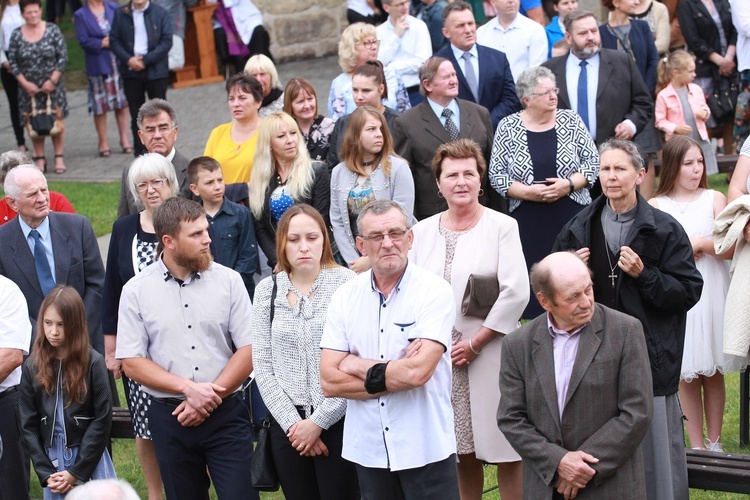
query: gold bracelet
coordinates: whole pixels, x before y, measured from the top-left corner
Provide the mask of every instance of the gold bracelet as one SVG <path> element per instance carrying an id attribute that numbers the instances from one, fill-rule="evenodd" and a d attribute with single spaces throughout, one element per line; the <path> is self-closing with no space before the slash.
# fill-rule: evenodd
<path id="1" fill-rule="evenodd" d="M 476 355 L 477 356 L 482 352 L 480 351 L 478 352 L 474 349 L 473 344 L 472 342 L 473 338 L 470 338 L 469 341 L 469 347 L 472 353 Z"/>

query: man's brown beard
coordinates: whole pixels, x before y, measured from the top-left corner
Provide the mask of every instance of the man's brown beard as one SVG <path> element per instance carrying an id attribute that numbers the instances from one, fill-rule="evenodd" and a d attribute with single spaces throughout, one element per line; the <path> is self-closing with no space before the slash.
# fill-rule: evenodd
<path id="1" fill-rule="evenodd" d="M 179 252 L 175 252 L 174 259 L 176 264 L 187 269 L 192 273 L 201 272 L 207 270 L 214 259 L 211 252 L 201 253 L 197 256 L 193 257 Z"/>

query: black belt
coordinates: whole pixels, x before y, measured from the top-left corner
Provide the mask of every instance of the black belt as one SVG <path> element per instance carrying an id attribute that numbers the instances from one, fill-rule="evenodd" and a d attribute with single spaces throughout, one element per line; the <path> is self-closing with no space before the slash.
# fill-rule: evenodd
<path id="1" fill-rule="evenodd" d="M 186 399 L 174 398 L 159 398 L 153 397 L 152 400 L 153 401 L 167 406 L 176 407 L 183 403 Z M 230 399 L 234 398 L 240 395 L 240 391 L 236 391 L 222 400 L 222 401 L 226 401 Z"/>
<path id="2" fill-rule="evenodd" d="M 13 386 L 9 388 L 1 393 L 0 394 L 0 400 L 4 398 L 6 396 L 13 393 L 17 392 L 17 387 L 15 386 Z"/>
<path id="3" fill-rule="evenodd" d="M 411 86 L 407 88 L 406 89 L 407 93 L 419 92 L 418 91 L 420 90 L 420 86 L 418 83 L 417 85 Z"/>

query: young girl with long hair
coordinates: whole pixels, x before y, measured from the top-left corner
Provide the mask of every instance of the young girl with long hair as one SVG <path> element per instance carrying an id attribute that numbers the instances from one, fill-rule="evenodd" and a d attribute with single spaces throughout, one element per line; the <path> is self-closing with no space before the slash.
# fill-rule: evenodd
<path id="1" fill-rule="evenodd" d="M 341 154 L 342 161 L 334 168 L 331 178 L 330 220 L 335 240 L 341 255 L 351 269 L 358 273 L 369 269 L 369 258 L 360 256 L 355 244 L 357 233 L 356 220 L 361 211 L 368 203 L 377 199 L 386 199 L 396 201 L 403 206 L 412 219 L 414 203 L 414 183 L 408 163 L 396 155 L 393 150 L 393 142 L 383 114 L 374 107 L 365 105 L 358 108 L 351 114 L 344 138 L 344 142 Z"/>
<path id="2" fill-rule="evenodd" d="M 743 368 L 743 358 L 723 354 L 723 328 L 725 301 L 729 283 L 729 267 L 726 260 L 732 257 L 732 252 L 719 255 L 715 254 L 712 230 L 715 218 L 727 204 L 726 197 L 721 193 L 708 188 L 702 150 L 699 144 L 688 136 L 674 136 L 664 146 L 660 182 L 654 197 L 648 203 L 672 215 L 683 227 L 690 238 L 697 267 L 704 280 L 703 292 L 699 301 L 687 314 L 679 392 L 682 408 L 687 419 L 687 426 L 691 447 L 721 452 L 721 433 L 725 399 L 724 374 Z M 707 436 L 704 443 L 703 426 L 704 413 L 706 422 Z"/>
<path id="3" fill-rule="evenodd" d="M 44 491 L 44 499 L 62 499 L 76 484 L 91 480 L 116 477 L 114 467 L 106 447 L 109 442 L 112 410 L 106 365 L 103 357 L 90 347 L 83 301 L 75 289 L 65 286 L 56 286 L 47 296 L 41 305 L 37 323 L 37 331 L 30 356 L 24 363 L 19 397 L 20 413 L 25 443 L 29 450 L 34 467 Z"/>
<path id="4" fill-rule="evenodd" d="M 718 173 L 717 161 L 709 140 L 706 122 L 710 116 L 710 110 L 706 102 L 704 93 L 700 86 L 692 83 L 695 77 L 695 60 L 693 56 L 684 50 L 678 50 L 661 59 L 658 66 L 658 81 L 655 111 L 656 127 L 664 132 L 667 141 L 676 135 L 687 136 L 694 140 L 700 145 L 705 161 L 707 175 Z"/>

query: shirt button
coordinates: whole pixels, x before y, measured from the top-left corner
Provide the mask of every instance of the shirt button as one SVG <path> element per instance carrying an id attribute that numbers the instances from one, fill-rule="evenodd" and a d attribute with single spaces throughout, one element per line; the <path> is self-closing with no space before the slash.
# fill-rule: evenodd
<path id="1" fill-rule="evenodd" d="M 195 371 L 198 371 L 200 369 L 197 367 L 195 367 Z"/>
<path id="2" fill-rule="evenodd" d="M 386 306 L 386 304 L 383 304 L 382 307 L 385 308 Z"/>
<path id="3" fill-rule="evenodd" d="M 184 307 L 187 308 L 188 308 L 188 304 L 185 304 Z"/>
<path id="4" fill-rule="evenodd" d="M 385 330 L 381 329 L 380 332 L 383 333 L 384 331 Z"/>
<path id="5" fill-rule="evenodd" d="M 385 427 L 385 431 L 389 431 L 389 427 Z"/>
<path id="6" fill-rule="evenodd" d="M 190 325 L 188 325 L 188 329 L 191 329 L 193 327 Z"/>
<path id="7" fill-rule="evenodd" d="M 191 346 L 191 349 L 194 350 L 195 350 L 195 346 Z"/>
<path id="8" fill-rule="evenodd" d="M 381 402 L 381 407 L 384 407 L 384 403 Z"/>
<path id="9" fill-rule="evenodd" d="M 381 357 L 379 358 L 384 359 L 384 356 L 382 355 L 379 356 Z"/>

